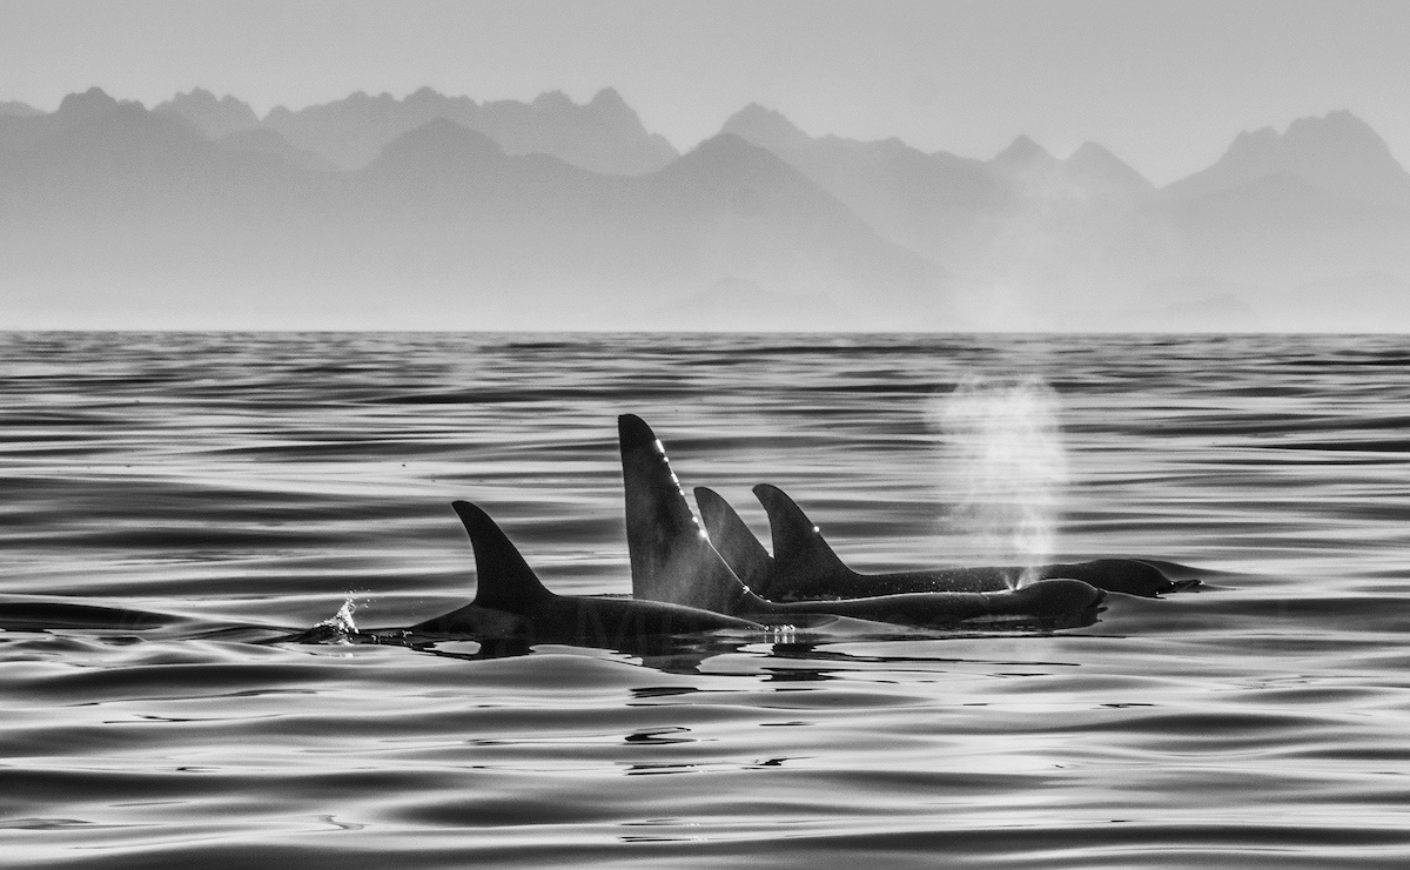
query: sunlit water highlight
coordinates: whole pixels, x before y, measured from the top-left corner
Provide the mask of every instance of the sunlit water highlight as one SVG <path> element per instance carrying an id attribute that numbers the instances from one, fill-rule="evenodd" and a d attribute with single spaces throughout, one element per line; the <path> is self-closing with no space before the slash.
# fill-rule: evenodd
<path id="1" fill-rule="evenodd" d="M 0 336 L 0 702 L 0 863 L 42 868 L 409 867 L 1403 867 L 1410 863 L 1410 651 L 1406 647 L 1410 541 L 1410 356 L 1401 337 L 1029 337 L 238 335 L 35 334 Z M 984 543 L 944 522 L 963 501 L 946 477 L 930 407 L 978 371 L 1015 383 L 1041 378 L 1055 392 L 1068 473 L 1051 557 L 1127 555 L 1175 560 L 1204 570 L 1209 588 L 1156 601 L 1115 595 L 1096 626 L 1057 634 L 882 635 L 845 626 L 705 638 L 648 656 L 566 647 L 484 651 L 473 640 L 427 647 L 267 642 L 326 620 L 361 628 L 403 626 L 462 604 L 473 592 L 470 552 L 448 502 L 469 497 L 497 518 L 553 590 L 579 594 L 629 590 L 614 417 L 631 410 L 654 424 L 684 485 L 717 488 L 762 536 L 766 525 L 748 487 L 765 480 L 790 491 L 854 568 L 874 572 L 980 559 Z"/>

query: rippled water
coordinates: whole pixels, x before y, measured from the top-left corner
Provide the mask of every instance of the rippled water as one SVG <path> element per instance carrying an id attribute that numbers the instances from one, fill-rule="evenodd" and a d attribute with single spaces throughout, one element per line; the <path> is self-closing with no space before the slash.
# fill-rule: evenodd
<path id="1" fill-rule="evenodd" d="M 8 334 L 0 337 L 0 855 L 27 867 L 1072 867 L 1403 867 L 1410 863 L 1410 610 L 1410 356 L 1401 337 L 971 337 Z M 854 568 L 883 571 L 985 557 L 955 522 L 954 453 L 935 428 L 937 401 L 974 374 L 1002 380 L 1038 376 L 1054 390 L 1067 468 L 1053 558 L 1135 555 L 1190 564 L 1206 578 L 1206 590 L 1149 601 L 1115 594 L 1096 626 L 1052 634 L 879 634 L 855 629 L 705 638 L 645 659 L 610 650 L 550 646 L 498 657 L 467 640 L 426 649 L 277 643 L 280 633 L 328 619 L 352 598 L 359 626 L 404 626 L 461 604 L 473 594 L 472 557 L 448 502 L 467 497 L 489 510 L 556 592 L 625 593 L 629 587 L 614 418 L 633 411 L 655 425 L 684 484 L 718 489 L 761 535 L 767 527 L 748 487 L 765 480 L 792 492 Z"/>

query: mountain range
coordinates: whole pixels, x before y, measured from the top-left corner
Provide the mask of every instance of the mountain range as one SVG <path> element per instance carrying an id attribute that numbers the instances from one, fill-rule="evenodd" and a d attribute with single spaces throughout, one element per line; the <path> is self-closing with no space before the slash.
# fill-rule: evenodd
<path id="1" fill-rule="evenodd" d="M 157 106 L 153 110 L 187 119 L 212 139 L 260 127 L 279 133 L 293 146 L 325 157 L 337 168 L 351 170 L 366 166 L 394 139 L 430 121 L 443 118 L 490 136 L 509 154 L 546 153 L 586 169 L 613 174 L 646 174 L 663 168 L 680 155 L 664 137 L 647 132 L 639 118 L 614 89 L 603 89 L 586 104 L 578 105 L 561 92 L 546 92 L 531 102 L 501 101 L 478 103 L 468 97 L 447 97 L 427 87 L 398 100 L 385 92 L 375 97 L 359 92 L 343 100 L 296 110 L 276 106 L 261 121 L 248 105 L 228 95 L 219 99 L 205 89 L 196 89 Z"/>
<path id="2" fill-rule="evenodd" d="M 6 308 L 0 327 L 596 329 L 1000 329 L 1091 330 L 1410 329 L 1410 178 L 1375 131 L 1345 110 L 1239 135 L 1213 166 L 1159 189 L 1107 149 L 1089 142 L 1062 159 L 1023 136 L 988 161 L 916 149 L 898 140 L 864 141 L 806 134 L 777 111 L 751 104 L 726 120 L 719 133 L 683 154 L 647 128 L 614 90 L 604 90 L 580 106 L 556 91 L 529 102 L 477 102 L 424 89 L 402 98 L 360 95 L 295 111 L 277 107 L 261 118 L 245 102 L 197 89 L 149 109 L 95 89 L 67 96 L 54 113 L 0 102 L 0 257 Z"/>

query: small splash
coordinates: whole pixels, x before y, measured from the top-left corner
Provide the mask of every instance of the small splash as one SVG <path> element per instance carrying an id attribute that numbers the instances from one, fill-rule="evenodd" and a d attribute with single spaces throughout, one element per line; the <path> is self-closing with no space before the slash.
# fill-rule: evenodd
<path id="1" fill-rule="evenodd" d="M 1046 561 L 1055 548 L 1056 526 L 1069 470 L 1059 427 L 1060 403 L 1058 393 L 1038 377 L 995 380 L 972 376 L 962 381 L 951 393 L 936 400 L 932 416 L 945 442 L 946 480 L 954 487 L 945 497 L 955 499 L 955 507 L 945 523 L 981 548 L 985 557 L 1023 566 L 1008 581 L 1014 589 L 1037 580 L 1036 566 Z"/>
<path id="2" fill-rule="evenodd" d="M 311 631 L 317 633 L 324 641 L 322 642 L 352 644 L 351 638 L 359 632 L 354 620 L 354 614 L 358 608 L 355 600 L 350 594 L 336 613 L 331 617 L 316 624 Z"/>

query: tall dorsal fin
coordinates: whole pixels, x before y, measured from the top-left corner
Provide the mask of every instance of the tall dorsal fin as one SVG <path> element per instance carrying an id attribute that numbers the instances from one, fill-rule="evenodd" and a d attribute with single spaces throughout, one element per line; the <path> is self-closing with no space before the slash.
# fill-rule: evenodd
<path id="1" fill-rule="evenodd" d="M 452 505 L 465 527 L 473 547 L 477 571 L 477 588 L 474 604 L 515 613 L 522 613 L 555 597 L 541 582 L 517 549 L 492 519 L 479 507 L 465 501 L 454 501 Z"/>
<path id="2" fill-rule="evenodd" d="M 826 541 L 817 527 L 787 494 L 777 487 L 769 484 L 760 484 L 753 487 L 753 492 L 762 504 L 768 516 L 771 531 L 774 568 L 779 576 L 805 576 L 813 580 L 854 576 L 854 572 L 843 563 Z"/>
<path id="3" fill-rule="evenodd" d="M 713 546 L 689 506 L 659 440 L 649 426 L 637 416 L 629 414 L 619 416 L 619 438 L 624 481 L 627 532 L 634 598 L 680 604 L 732 615 L 749 592 Z"/>
<path id="4" fill-rule="evenodd" d="M 757 594 L 768 598 L 768 588 L 773 569 L 772 559 L 766 549 L 725 499 L 713 490 L 702 486 L 694 489 L 696 503 L 712 544 L 739 578 Z"/>

